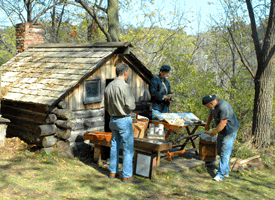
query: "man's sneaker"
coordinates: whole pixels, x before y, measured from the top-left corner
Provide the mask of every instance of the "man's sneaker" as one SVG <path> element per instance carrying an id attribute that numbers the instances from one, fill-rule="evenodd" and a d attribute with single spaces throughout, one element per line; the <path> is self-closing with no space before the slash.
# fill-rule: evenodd
<path id="1" fill-rule="evenodd" d="M 222 178 L 220 176 L 216 175 L 213 179 L 213 180 L 218 181 L 222 181 Z"/>
<path id="2" fill-rule="evenodd" d="M 218 169 L 215 168 L 213 171 L 216 173 L 218 172 Z M 227 178 L 229 177 L 229 174 L 227 174 L 225 175 L 223 176 Z"/>

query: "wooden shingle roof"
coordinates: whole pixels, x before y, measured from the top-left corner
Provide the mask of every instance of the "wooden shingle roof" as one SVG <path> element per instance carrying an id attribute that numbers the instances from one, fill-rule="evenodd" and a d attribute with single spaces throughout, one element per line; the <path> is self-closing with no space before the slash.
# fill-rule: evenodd
<path id="1" fill-rule="evenodd" d="M 44 44 L 32 47 L 16 56 L 3 65 L 1 66 L 2 76 L 1 92 L 3 100 L 8 100 L 47 105 L 51 106 L 54 102 L 77 84 L 81 80 L 89 75 L 94 70 L 103 64 L 109 56 L 119 48 L 129 46 L 129 43 L 121 43 L 111 46 L 96 44 Z"/>

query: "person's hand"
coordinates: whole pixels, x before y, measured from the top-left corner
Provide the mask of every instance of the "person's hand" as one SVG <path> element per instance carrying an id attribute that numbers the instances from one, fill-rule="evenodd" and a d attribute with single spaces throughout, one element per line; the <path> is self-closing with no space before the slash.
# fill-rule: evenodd
<path id="1" fill-rule="evenodd" d="M 170 99 L 169 95 L 164 95 L 164 99 Z"/>
<path id="2" fill-rule="evenodd" d="M 171 99 L 175 97 L 175 93 L 171 93 L 170 95 L 169 93 L 169 96 Z"/>
<path id="3" fill-rule="evenodd" d="M 214 132 L 209 131 L 205 131 L 204 133 L 210 135 L 212 137 L 216 135 L 216 133 Z"/>
<path id="4" fill-rule="evenodd" d="M 212 132 L 211 132 L 208 134 L 212 137 L 213 137 L 218 133 Z"/>

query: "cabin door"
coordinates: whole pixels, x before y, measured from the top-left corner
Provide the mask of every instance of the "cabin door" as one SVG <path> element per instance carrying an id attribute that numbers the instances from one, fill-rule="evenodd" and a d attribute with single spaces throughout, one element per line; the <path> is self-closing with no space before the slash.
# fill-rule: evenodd
<path id="1" fill-rule="evenodd" d="M 105 122 L 104 131 L 107 132 L 111 132 L 110 128 L 109 127 L 110 116 L 108 112 L 105 110 Z M 115 79 L 106 79 L 106 88 L 107 86 L 110 82 L 114 80 Z"/>

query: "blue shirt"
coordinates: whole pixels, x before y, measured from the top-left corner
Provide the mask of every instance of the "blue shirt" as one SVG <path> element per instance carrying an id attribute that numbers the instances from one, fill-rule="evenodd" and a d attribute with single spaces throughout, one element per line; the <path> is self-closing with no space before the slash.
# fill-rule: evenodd
<path id="1" fill-rule="evenodd" d="M 221 134 L 226 135 L 231 133 L 237 130 L 239 126 L 239 124 L 236 117 L 232 107 L 228 102 L 222 99 L 219 99 L 218 103 L 215 108 L 214 110 L 210 109 L 210 113 L 213 118 L 215 121 L 216 125 L 218 125 L 222 119 L 228 119 L 228 121 L 225 128 L 220 132 Z"/>

